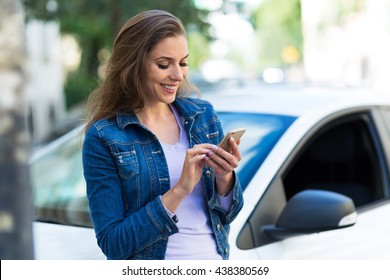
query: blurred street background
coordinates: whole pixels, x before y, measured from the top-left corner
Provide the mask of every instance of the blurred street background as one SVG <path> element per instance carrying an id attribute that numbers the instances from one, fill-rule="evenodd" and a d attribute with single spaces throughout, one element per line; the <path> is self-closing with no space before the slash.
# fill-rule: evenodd
<path id="1" fill-rule="evenodd" d="M 113 40 L 120 26 L 129 18 L 142 10 L 151 9 L 165 9 L 178 16 L 184 23 L 188 33 L 190 56 L 190 79 L 203 91 L 219 87 L 252 82 L 277 83 L 316 83 L 357 87 L 368 87 L 378 90 L 387 91 L 387 69 L 390 59 L 390 0 L 320 0 L 316 1 L 302 0 L 216 0 L 212 1 L 200 0 L 134 1 L 78 0 L 61 1 L 51 0 L 14 0 L 9 2 L 17 7 L 18 16 L 23 18 L 23 88 L 26 99 L 28 127 L 32 143 L 38 144 L 56 137 L 80 121 L 83 103 L 104 72 L 105 63 L 109 57 Z M 4 45 L 8 40 L 3 32 L 0 36 Z"/>
<path id="2" fill-rule="evenodd" d="M 18 239 L 25 258 L 32 257 L 32 248 L 25 250 L 31 242 L 29 235 L 31 229 L 25 226 L 32 213 L 19 213 L 22 205 L 29 205 L 30 197 L 28 174 L 28 159 L 31 153 L 78 125 L 82 124 L 85 99 L 103 77 L 105 64 L 110 56 L 112 43 L 120 27 L 132 16 L 146 9 L 161 9 L 169 11 L 180 18 L 186 27 L 189 44 L 190 80 L 203 92 L 223 87 L 241 86 L 252 83 L 261 85 L 312 84 L 369 88 L 390 95 L 388 72 L 390 61 L 390 0 L 200 0 L 113 0 L 0 0 L 0 223 L 0 245 L 4 247 L 7 241 Z M 15 258 L 21 257 L 16 250 Z M 15 218 L 16 213 L 20 216 L 19 220 Z"/>

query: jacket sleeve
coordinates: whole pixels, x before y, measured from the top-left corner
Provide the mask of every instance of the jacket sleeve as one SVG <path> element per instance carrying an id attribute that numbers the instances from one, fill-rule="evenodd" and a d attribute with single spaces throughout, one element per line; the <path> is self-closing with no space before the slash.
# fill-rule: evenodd
<path id="1" fill-rule="evenodd" d="M 226 224 L 230 224 L 236 217 L 242 208 L 243 206 L 243 194 L 241 186 L 237 175 L 236 172 L 232 172 L 234 173 L 233 179 L 234 177 L 234 184 L 231 192 L 233 196 L 232 200 L 232 204 L 228 212 L 227 212 L 221 207 L 219 202 L 218 201 L 218 196 L 217 192 L 214 187 L 213 195 L 210 201 L 209 202 L 210 208 L 216 211 L 218 211 L 217 212 L 222 223 Z"/>
<path id="2" fill-rule="evenodd" d="M 91 216 L 98 244 L 101 249 L 108 259 L 125 259 L 160 240 L 167 240 L 169 236 L 177 232 L 178 228 L 166 212 L 162 203 L 158 196 L 146 205 L 130 215 L 125 216 L 125 206 L 123 202 L 121 184 L 115 162 L 110 152 L 109 148 L 103 142 L 99 135 L 99 132 L 95 126 L 91 126 L 88 130 L 83 143 L 82 156 L 84 173 Z"/>

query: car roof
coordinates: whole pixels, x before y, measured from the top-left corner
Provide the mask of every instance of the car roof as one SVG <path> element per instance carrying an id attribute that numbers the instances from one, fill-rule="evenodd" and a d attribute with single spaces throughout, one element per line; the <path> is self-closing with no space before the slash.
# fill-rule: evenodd
<path id="1" fill-rule="evenodd" d="M 227 111 L 256 112 L 296 116 L 298 117 L 311 111 L 326 107 L 332 107 L 340 109 L 363 106 L 384 105 L 390 106 L 390 95 L 372 90 L 366 89 L 339 87 L 301 86 L 289 86 L 277 85 L 269 86 L 261 84 L 228 89 L 215 90 L 208 92 L 202 93 L 201 97 L 211 102 L 215 107 L 217 111 Z"/>

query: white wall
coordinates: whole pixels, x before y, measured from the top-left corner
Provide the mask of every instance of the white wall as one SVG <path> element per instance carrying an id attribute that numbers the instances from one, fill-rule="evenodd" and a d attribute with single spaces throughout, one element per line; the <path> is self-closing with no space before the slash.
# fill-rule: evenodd
<path id="1" fill-rule="evenodd" d="M 337 84 L 362 87 L 367 87 L 383 91 L 389 90 L 388 75 L 388 67 L 390 63 L 390 0 L 366 0 L 359 12 L 349 14 L 336 24 L 336 19 L 337 0 L 301 0 L 302 6 L 302 18 L 304 38 L 304 60 L 305 75 L 309 81 L 320 83 Z"/>
<path id="2" fill-rule="evenodd" d="M 33 142 L 38 142 L 46 138 L 52 131 L 56 122 L 65 117 L 65 105 L 63 89 L 64 74 L 61 57 L 61 37 L 58 23 L 54 21 L 45 23 L 40 21 L 32 21 L 27 24 L 26 29 L 27 60 L 26 63 L 26 83 L 25 87 L 26 95 L 31 112 L 33 124 L 33 131 L 31 137 Z"/>

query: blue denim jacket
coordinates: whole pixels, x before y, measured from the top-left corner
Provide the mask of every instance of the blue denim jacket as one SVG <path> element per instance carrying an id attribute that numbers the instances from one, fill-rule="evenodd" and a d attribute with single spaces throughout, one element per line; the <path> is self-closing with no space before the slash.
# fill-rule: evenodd
<path id="1" fill-rule="evenodd" d="M 164 259 L 169 236 L 178 232 L 178 228 L 166 212 L 159 196 L 169 190 L 170 186 L 168 168 L 162 147 L 154 134 L 139 122 L 135 114 L 118 114 L 115 118 L 96 121 L 87 131 L 83 146 L 83 160 L 84 174 L 87 184 L 87 194 L 93 223 L 98 243 L 101 249 L 108 259 Z M 189 98 L 177 98 L 173 104 L 183 121 L 191 147 L 196 144 L 209 142 L 217 145 L 223 137 L 221 125 L 211 104 L 206 101 Z M 242 190 L 238 179 L 235 174 L 235 183 L 233 189 L 233 205 L 227 214 L 218 204 L 216 191 L 214 187 L 215 179 L 212 168 L 204 167 L 202 178 L 204 183 L 212 226 L 217 242 L 217 248 L 224 260 L 229 258 L 229 246 L 228 242 L 229 224 L 236 216 L 243 205 Z"/>

